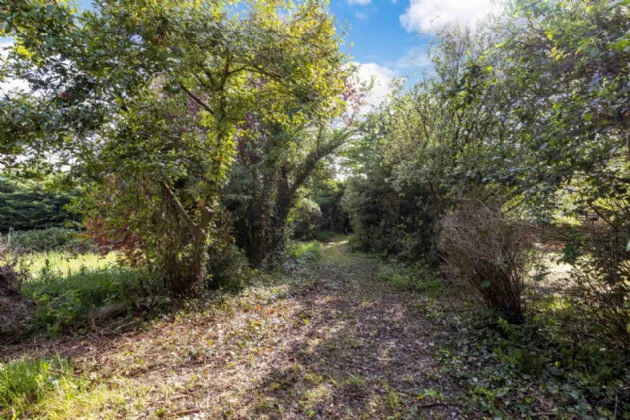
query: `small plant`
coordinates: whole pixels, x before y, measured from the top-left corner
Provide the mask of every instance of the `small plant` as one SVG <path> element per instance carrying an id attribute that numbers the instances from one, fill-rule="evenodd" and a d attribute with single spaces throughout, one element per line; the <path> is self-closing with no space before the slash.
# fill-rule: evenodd
<path id="1" fill-rule="evenodd" d="M 396 410 L 399 408 L 400 402 L 400 398 L 398 394 L 394 389 L 388 388 L 387 399 L 388 404 L 392 410 Z"/>
<path id="2" fill-rule="evenodd" d="M 349 392 L 354 393 L 359 393 L 363 391 L 365 387 L 365 380 L 361 376 L 352 374 L 344 381 L 344 388 L 348 390 Z"/>

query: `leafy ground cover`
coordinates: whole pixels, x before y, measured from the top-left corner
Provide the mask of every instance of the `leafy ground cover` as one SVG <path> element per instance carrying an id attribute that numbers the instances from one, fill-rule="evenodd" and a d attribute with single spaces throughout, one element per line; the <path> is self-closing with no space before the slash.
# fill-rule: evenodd
<path id="1" fill-rule="evenodd" d="M 0 330 L 0 343 L 18 342 L 37 337 L 55 337 L 61 332 L 77 332 L 106 323 L 125 323 L 129 318 L 154 307 L 166 298 L 155 297 L 146 282 L 136 270 L 120 265 L 114 252 L 104 256 L 92 253 L 84 254 L 73 254 L 65 252 L 47 252 L 24 254 L 21 258 L 21 266 L 27 273 L 25 280 L 20 286 L 19 295 L 11 296 L 0 296 L 0 317 L 3 321 Z"/>
<path id="2" fill-rule="evenodd" d="M 73 370 L 64 377 L 77 385 L 69 394 L 57 388 L 45 391 L 30 404 L 1 409 L 3 415 L 22 417 L 73 418 L 96 416 L 104 418 L 381 418 L 450 418 L 470 411 L 463 391 L 447 379 L 433 355 L 445 335 L 418 310 L 417 298 L 380 279 L 377 260 L 364 255 L 348 253 L 347 238 L 338 238 L 321 246 L 321 260 L 292 266 L 288 273 L 259 276 L 255 284 L 237 295 L 215 294 L 209 299 L 185 305 L 179 313 L 164 315 L 148 323 L 124 330 L 95 329 L 80 337 L 63 336 L 57 340 L 7 346 L 1 349 L 2 360 L 50 360 L 54 358 L 72 361 Z"/>

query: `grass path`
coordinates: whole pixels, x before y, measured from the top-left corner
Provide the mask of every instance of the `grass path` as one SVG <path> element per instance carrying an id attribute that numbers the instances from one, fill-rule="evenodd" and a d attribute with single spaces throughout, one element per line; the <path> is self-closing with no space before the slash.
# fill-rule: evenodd
<path id="1" fill-rule="evenodd" d="M 53 343 L 5 349 L 4 356 L 25 352 L 39 356 L 56 353 L 72 359 L 78 376 L 88 378 L 89 385 L 75 396 L 48 398 L 31 415 L 46 412 L 48 417 L 103 418 L 278 419 L 327 418 L 333 419 L 440 418 L 459 417 L 461 394 L 442 374 L 432 355 L 441 334 L 422 314 L 412 296 L 394 289 L 378 278 L 378 264 L 368 257 L 349 253 L 346 238 L 340 237 L 324 245 L 321 261 L 296 268 L 277 282 L 250 288 L 243 294 L 157 321 L 137 331 L 61 339 Z"/>

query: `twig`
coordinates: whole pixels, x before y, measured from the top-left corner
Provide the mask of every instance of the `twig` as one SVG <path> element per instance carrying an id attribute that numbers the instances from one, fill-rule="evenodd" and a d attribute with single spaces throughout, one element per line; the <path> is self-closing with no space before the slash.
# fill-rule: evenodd
<path id="1" fill-rule="evenodd" d="M 439 406 L 458 406 L 462 405 L 458 403 L 446 402 L 441 402 L 437 401 L 435 402 L 424 404 L 419 406 L 420 408 L 425 409 L 434 407 Z"/>

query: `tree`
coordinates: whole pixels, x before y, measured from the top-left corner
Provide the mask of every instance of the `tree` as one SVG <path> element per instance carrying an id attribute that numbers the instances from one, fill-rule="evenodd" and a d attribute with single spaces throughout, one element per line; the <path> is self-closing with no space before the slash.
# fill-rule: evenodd
<path id="1" fill-rule="evenodd" d="M 353 128 L 331 129 L 322 124 L 298 126 L 291 130 L 275 125 L 266 127 L 252 121 L 251 138 L 240 138 L 238 144 L 238 156 L 226 199 L 226 207 L 235 214 L 237 244 L 243 248 L 253 265 L 258 266 L 271 254 L 282 249 L 287 235 L 287 219 L 292 208 L 296 205 L 300 192 L 322 161 L 334 153 L 348 142 L 354 132 Z"/>
<path id="2" fill-rule="evenodd" d="M 236 137 L 247 136 L 246 117 L 252 114 L 263 123 L 284 126 L 300 125 L 309 120 L 325 120 L 342 112 L 344 105 L 342 98 L 347 72 L 333 22 L 320 1 L 307 1 L 303 3 L 250 1 L 244 5 L 245 15 L 229 13 L 230 1 L 96 1 L 96 12 L 77 14 L 66 3 L 16 1 L 2 11 L 3 34 L 16 36 L 16 45 L 10 53 L 7 74 L 28 80 L 34 94 L 5 96 L 1 106 L 3 130 L 2 145 L 14 156 L 39 156 L 54 151 L 57 164 L 71 164 L 77 173 L 84 173 L 94 182 L 92 216 L 103 216 L 113 231 L 138 235 L 144 260 L 158 261 L 173 291 L 182 294 L 196 293 L 202 281 L 220 196 L 233 156 Z"/>

